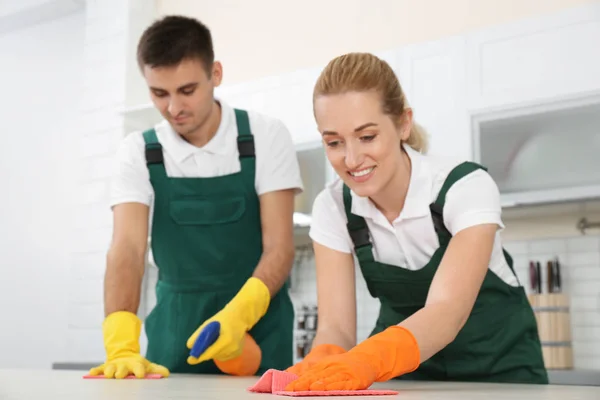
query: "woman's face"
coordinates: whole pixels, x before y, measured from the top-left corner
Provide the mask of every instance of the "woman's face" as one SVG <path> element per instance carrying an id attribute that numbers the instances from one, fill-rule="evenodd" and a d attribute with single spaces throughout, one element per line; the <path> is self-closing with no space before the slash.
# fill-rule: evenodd
<path id="1" fill-rule="evenodd" d="M 408 137 L 410 127 L 398 129 L 391 117 L 383 113 L 380 95 L 375 92 L 350 92 L 341 94 L 321 96 L 315 99 L 315 115 L 318 128 L 322 136 L 328 158 L 333 168 L 349 188 L 362 197 L 372 197 L 385 188 L 398 171 L 401 163 L 401 140 Z"/>

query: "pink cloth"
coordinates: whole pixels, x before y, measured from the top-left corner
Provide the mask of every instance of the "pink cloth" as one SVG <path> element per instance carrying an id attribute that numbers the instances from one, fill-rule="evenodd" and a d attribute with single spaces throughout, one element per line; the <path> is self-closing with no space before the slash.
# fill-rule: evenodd
<path id="1" fill-rule="evenodd" d="M 391 390 L 374 390 L 370 389 L 364 390 L 343 390 L 321 391 L 303 391 L 293 392 L 284 390 L 287 385 L 298 378 L 295 374 L 290 373 L 269 368 L 255 384 L 247 389 L 251 392 L 264 393 L 271 393 L 276 395 L 293 396 L 342 396 L 346 395 L 351 396 L 370 395 L 397 395 L 399 392 Z"/>
<path id="2" fill-rule="evenodd" d="M 83 376 L 84 379 L 107 379 L 104 375 L 100 375 L 94 376 L 88 374 Z M 160 379 L 163 377 L 159 374 L 146 374 L 144 378 L 142 379 Z M 138 379 L 135 375 L 131 374 L 124 378 L 125 379 Z"/>

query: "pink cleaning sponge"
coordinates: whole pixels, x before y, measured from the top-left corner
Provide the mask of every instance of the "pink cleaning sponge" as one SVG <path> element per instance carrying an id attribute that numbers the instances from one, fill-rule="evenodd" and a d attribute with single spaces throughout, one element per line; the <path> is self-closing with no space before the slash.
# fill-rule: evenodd
<path id="1" fill-rule="evenodd" d="M 284 390 L 287 385 L 299 377 L 290 373 L 273 369 L 268 369 L 255 384 L 247 389 L 251 392 L 264 393 L 269 393 L 277 395 L 292 396 L 354 396 L 367 395 L 371 396 L 376 395 L 397 395 L 399 392 L 391 390 L 374 390 L 370 389 L 364 390 L 343 390 L 321 391 L 298 391 L 296 392 Z"/>

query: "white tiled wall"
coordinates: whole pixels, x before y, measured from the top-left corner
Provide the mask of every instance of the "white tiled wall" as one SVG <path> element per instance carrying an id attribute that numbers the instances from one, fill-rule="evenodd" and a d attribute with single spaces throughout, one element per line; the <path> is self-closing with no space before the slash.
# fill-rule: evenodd
<path id="1" fill-rule="evenodd" d="M 528 271 L 529 261 L 539 261 L 544 270 L 547 261 L 557 257 L 561 263 L 562 282 L 563 292 L 569 295 L 571 319 L 572 344 L 575 368 L 600 370 L 600 235 L 587 235 L 586 236 L 537 240 L 517 241 L 506 243 L 506 247 L 513 257 L 517 273 L 521 282 L 526 288 L 528 293 L 532 292 L 529 285 Z M 542 277 L 542 287 L 545 287 L 546 277 L 543 272 Z"/>
<path id="2" fill-rule="evenodd" d="M 83 87 L 80 149 L 78 164 L 80 169 L 77 192 L 82 194 L 73 204 L 75 218 L 71 259 L 71 280 L 70 285 L 66 360 L 90 362 L 102 360 L 104 352 L 101 328 L 103 317 L 103 276 L 105 267 L 106 251 L 111 237 L 112 219 L 107 201 L 108 181 L 117 145 L 123 136 L 124 118 L 118 113 L 125 103 L 125 67 L 126 63 L 128 2 L 121 0 L 86 0 L 86 33 L 84 53 L 85 67 Z"/>
<path id="3" fill-rule="evenodd" d="M 517 274 L 522 285 L 526 287 L 527 293 L 531 292 L 529 284 L 528 267 L 530 260 L 539 261 L 543 267 L 548 260 L 558 257 L 562 267 L 562 275 L 563 291 L 569 295 L 571 307 L 571 325 L 575 368 L 600 370 L 600 235 L 523 241 L 505 242 L 505 247 L 513 257 Z M 291 292 L 295 306 L 316 305 L 315 276 L 314 261 L 310 252 L 298 248 L 297 253 L 298 262 L 294 267 Z M 369 295 L 358 267 L 356 271 L 357 280 L 358 340 L 365 339 L 374 325 L 379 309 L 379 303 Z M 544 273 L 542 283 L 543 287 L 546 280 Z"/>

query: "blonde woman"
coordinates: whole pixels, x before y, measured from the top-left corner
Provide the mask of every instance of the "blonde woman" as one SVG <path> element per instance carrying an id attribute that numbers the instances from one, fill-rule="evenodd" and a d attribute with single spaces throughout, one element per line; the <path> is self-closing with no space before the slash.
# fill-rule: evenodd
<path id="1" fill-rule="evenodd" d="M 548 383 L 534 315 L 513 268 L 512 259 L 502 246 L 499 232 L 503 227 L 498 187 L 484 168 L 471 162 L 459 162 L 426 154 L 427 140 L 424 132 L 413 120 L 413 115 L 397 78 L 388 64 L 371 54 L 353 53 L 334 58 L 324 69 L 314 88 L 314 113 L 328 159 L 339 178 L 320 193 L 315 201 L 310 235 L 314 243 L 317 280 L 319 324 L 312 350 L 304 360 L 287 370 L 301 376 L 288 386 L 287 390 L 365 389 L 375 382 L 394 378 L 438 380 L 538 383 Z M 355 267 L 360 268 L 370 294 L 381 301 L 380 312 L 370 338 L 356 345 Z"/>

